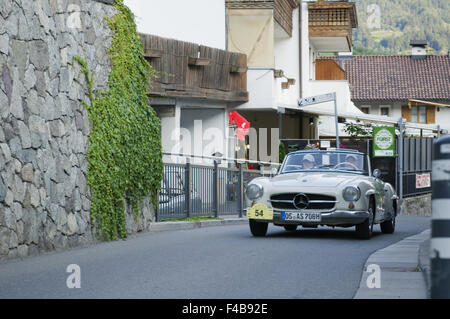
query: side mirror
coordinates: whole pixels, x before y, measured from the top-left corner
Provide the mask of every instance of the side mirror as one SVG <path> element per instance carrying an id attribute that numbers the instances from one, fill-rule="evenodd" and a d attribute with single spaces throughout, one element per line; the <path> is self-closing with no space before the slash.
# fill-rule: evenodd
<path id="1" fill-rule="evenodd" d="M 271 169 L 271 173 L 272 175 L 276 175 L 278 171 L 279 170 L 275 167 L 272 167 Z"/>
<path id="2" fill-rule="evenodd" d="M 381 176 L 381 170 L 379 169 L 374 169 L 373 173 L 372 174 L 373 177 L 378 178 Z"/>

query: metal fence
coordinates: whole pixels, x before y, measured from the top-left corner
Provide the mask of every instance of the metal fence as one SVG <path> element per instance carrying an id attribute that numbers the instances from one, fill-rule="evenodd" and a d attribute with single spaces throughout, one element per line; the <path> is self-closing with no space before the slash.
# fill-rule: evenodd
<path id="1" fill-rule="evenodd" d="M 251 170 L 245 169 L 245 164 L 233 162 L 226 167 L 219 166 L 216 160 L 213 165 L 198 165 L 189 163 L 183 164 L 164 164 L 164 172 L 159 195 L 159 202 L 156 217 L 157 221 L 162 221 L 167 219 L 193 217 L 214 217 L 226 215 L 237 215 L 242 216 L 244 211 L 243 202 L 243 191 L 248 183 L 253 179 L 257 177 L 271 175 L 271 173 L 261 169 L 257 170 Z"/>
<path id="2" fill-rule="evenodd" d="M 271 171 L 264 171 L 264 167 L 279 166 L 274 163 L 255 162 L 262 169 L 254 170 L 245 169 L 245 164 L 221 158 L 229 163 L 225 168 L 215 159 L 213 165 L 198 165 L 189 163 L 183 164 L 164 164 L 164 175 L 159 196 L 159 201 L 157 213 L 157 221 L 168 219 L 200 216 L 243 215 L 243 191 L 250 181 L 257 177 L 271 175 Z M 403 189 L 403 196 L 413 196 L 431 192 L 431 178 L 433 142 L 433 138 L 403 138 L 403 171 L 402 175 Z M 386 182 L 390 183 L 397 189 L 400 174 L 398 170 L 398 153 L 396 158 L 373 158 L 372 153 L 372 139 L 349 139 L 343 138 L 340 143 L 344 147 L 357 150 L 370 155 L 373 168 L 379 168 L 382 172 L 381 178 Z M 282 140 L 285 145 L 286 153 L 304 148 L 308 144 L 315 144 L 319 146 L 323 140 Z M 335 146 L 335 140 L 328 140 L 331 147 Z"/>
<path id="3" fill-rule="evenodd" d="M 403 196 L 414 196 L 427 193 L 431 193 L 431 173 L 432 169 L 433 147 L 434 138 L 404 138 L 403 147 L 404 158 L 403 165 Z M 425 179 L 425 183 L 420 181 Z M 422 177 L 427 177 L 424 179 L 420 177 Z"/>

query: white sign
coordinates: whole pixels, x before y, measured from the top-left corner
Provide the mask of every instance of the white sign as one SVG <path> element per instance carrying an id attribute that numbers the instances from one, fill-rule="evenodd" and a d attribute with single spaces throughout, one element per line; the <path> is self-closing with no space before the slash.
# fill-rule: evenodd
<path id="1" fill-rule="evenodd" d="M 331 146 L 331 145 L 330 141 L 324 141 L 326 140 L 320 142 L 320 147 L 323 148 L 330 148 Z"/>
<path id="2" fill-rule="evenodd" d="M 430 173 L 425 173 L 427 174 L 416 174 L 416 189 L 425 188 L 431 187 L 431 178 Z"/>
<path id="3" fill-rule="evenodd" d="M 392 150 L 375 150 L 375 156 L 386 157 L 390 157 L 394 156 L 394 151 Z"/>
<path id="4" fill-rule="evenodd" d="M 335 100 L 335 94 L 333 93 L 330 93 L 326 94 L 303 98 L 298 100 L 298 105 L 299 107 L 311 105 L 316 104 L 333 101 Z"/>

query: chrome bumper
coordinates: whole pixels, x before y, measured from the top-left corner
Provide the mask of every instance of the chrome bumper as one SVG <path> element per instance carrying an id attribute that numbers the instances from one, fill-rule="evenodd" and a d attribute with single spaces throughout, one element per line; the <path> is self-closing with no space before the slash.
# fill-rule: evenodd
<path id="1" fill-rule="evenodd" d="M 329 212 L 325 212 L 321 214 L 322 218 L 322 221 L 313 223 L 309 222 L 291 221 L 287 221 L 281 220 L 281 211 L 273 211 L 273 222 L 276 224 L 297 224 L 320 225 L 354 225 L 359 224 L 365 221 L 369 216 L 368 211 L 357 211 L 339 210 Z"/>

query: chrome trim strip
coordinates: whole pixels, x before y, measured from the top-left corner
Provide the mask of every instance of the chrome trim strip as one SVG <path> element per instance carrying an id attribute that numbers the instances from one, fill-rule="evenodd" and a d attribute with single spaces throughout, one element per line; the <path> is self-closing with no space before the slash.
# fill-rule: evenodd
<path id="1" fill-rule="evenodd" d="M 339 201 L 335 201 L 319 200 L 310 200 L 309 203 L 336 203 Z M 289 203 L 293 203 L 293 200 L 268 200 L 271 202 L 278 202 Z"/>

